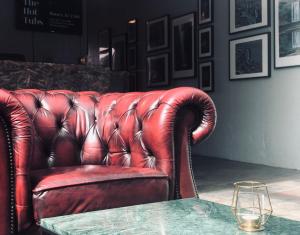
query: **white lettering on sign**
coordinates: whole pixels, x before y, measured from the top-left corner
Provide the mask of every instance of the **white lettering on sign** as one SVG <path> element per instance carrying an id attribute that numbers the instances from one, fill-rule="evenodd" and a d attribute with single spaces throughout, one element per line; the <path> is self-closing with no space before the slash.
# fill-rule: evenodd
<path id="1" fill-rule="evenodd" d="M 41 26 L 45 24 L 42 22 L 42 21 L 35 17 L 31 18 L 33 17 L 24 17 L 24 23 L 28 25 L 28 24 L 31 25 L 39 25 Z"/>
<path id="2" fill-rule="evenodd" d="M 35 16 L 37 15 L 37 9 L 33 9 L 28 7 L 24 7 L 24 15 Z"/>
<path id="3" fill-rule="evenodd" d="M 35 7 L 39 5 L 40 3 L 38 1 L 30 0 L 24 0 L 24 5 L 26 6 Z"/>
<path id="4" fill-rule="evenodd" d="M 35 25 L 40 26 L 44 25 L 44 22 L 38 18 L 38 7 L 40 4 L 40 2 L 39 1 L 31 0 L 24 0 L 24 6 L 23 10 L 24 18 L 24 23 L 27 25 Z"/>

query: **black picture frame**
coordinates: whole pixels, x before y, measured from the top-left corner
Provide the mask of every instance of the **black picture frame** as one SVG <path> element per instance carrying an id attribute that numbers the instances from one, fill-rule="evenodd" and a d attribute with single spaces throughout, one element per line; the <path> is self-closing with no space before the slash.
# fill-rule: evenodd
<path id="1" fill-rule="evenodd" d="M 210 61 L 200 62 L 199 65 L 199 88 L 203 90 L 203 91 L 210 92 L 214 91 L 214 64 L 213 60 L 208 60 Z"/>
<path id="2" fill-rule="evenodd" d="M 99 64 L 104 67 L 109 68 L 111 68 L 111 45 L 111 30 L 108 28 L 101 30 L 98 31 L 97 43 L 98 47 L 98 52 Z"/>
<path id="3" fill-rule="evenodd" d="M 127 63 L 128 69 L 129 71 L 136 70 L 137 66 L 137 45 L 135 44 L 130 44 L 128 45 L 127 54 Z"/>
<path id="4" fill-rule="evenodd" d="M 270 25 L 270 13 L 269 15 L 270 7 L 270 0 L 250 0 L 252 1 L 247 0 L 247 5 L 244 0 L 229 0 L 229 30 L 230 34 L 232 34 L 244 31 L 266 27 Z"/>
<path id="5" fill-rule="evenodd" d="M 167 15 L 160 17 L 146 21 L 146 48 L 147 52 L 151 52 L 168 48 L 169 46 L 169 17 L 170 16 Z"/>
<path id="6" fill-rule="evenodd" d="M 146 64 L 147 70 L 146 68 L 147 74 L 147 86 L 150 87 L 164 86 L 169 84 L 169 53 L 165 53 L 161 54 L 153 55 L 146 57 Z"/>
<path id="7" fill-rule="evenodd" d="M 195 51 L 195 13 L 190 13 L 185 15 L 177 17 L 172 19 L 172 24 L 171 28 L 172 36 L 172 79 L 188 78 L 195 77 L 195 56 L 196 58 Z"/>
<path id="8" fill-rule="evenodd" d="M 137 18 L 131 18 L 133 19 L 129 19 L 127 23 L 128 42 L 129 43 L 136 43 L 137 41 L 137 32 L 138 22 Z"/>
<path id="9" fill-rule="evenodd" d="M 261 34 L 229 40 L 229 62 L 230 60 L 229 69 L 229 80 L 247 79 L 258 78 L 270 77 L 271 73 L 270 62 L 270 32 Z"/>
<path id="10" fill-rule="evenodd" d="M 214 30 L 213 26 L 208 26 L 210 27 L 207 27 L 199 29 L 199 38 L 198 36 L 199 44 L 199 58 L 203 58 L 212 57 L 214 53 Z"/>
<path id="11" fill-rule="evenodd" d="M 299 31 L 300 23 L 300 15 L 295 13 L 300 11 L 299 2 L 295 2 L 297 4 L 292 4 L 293 2 L 288 2 L 280 0 L 276 0 L 274 3 L 274 63 L 274 67 L 277 68 L 294 67 L 300 65 L 300 55 L 299 51 L 300 45 L 300 35 Z"/>
<path id="12" fill-rule="evenodd" d="M 125 34 L 119 34 L 121 35 L 116 35 L 112 37 L 112 45 L 111 49 L 112 57 L 112 70 L 115 71 L 126 71 L 127 69 L 127 49 L 126 51 L 127 45 L 127 35 Z"/>
<path id="13" fill-rule="evenodd" d="M 204 24 L 213 23 L 213 18 L 214 10 L 213 12 L 214 5 L 214 1 L 212 0 L 198 0 L 198 18 L 199 16 L 198 22 L 200 25 Z"/>

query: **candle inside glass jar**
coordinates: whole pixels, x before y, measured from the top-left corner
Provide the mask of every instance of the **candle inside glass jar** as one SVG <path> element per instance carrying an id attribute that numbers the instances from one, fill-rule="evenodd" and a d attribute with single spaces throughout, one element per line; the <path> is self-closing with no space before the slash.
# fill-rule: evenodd
<path id="1" fill-rule="evenodd" d="M 255 214 L 239 214 L 240 226 L 244 228 L 247 228 L 252 229 L 250 228 L 256 229 L 260 228 L 261 224 L 261 220 L 259 215 Z"/>

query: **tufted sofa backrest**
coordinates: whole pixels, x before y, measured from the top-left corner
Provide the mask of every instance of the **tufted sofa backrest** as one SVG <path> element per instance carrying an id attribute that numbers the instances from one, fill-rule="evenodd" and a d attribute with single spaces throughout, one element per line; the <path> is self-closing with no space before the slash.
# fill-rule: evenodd
<path id="1" fill-rule="evenodd" d="M 118 93 L 102 94 L 95 92 L 74 92 L 62 90 L 51 91 L 29 90 L 18 90 L 12 92 L 24 106 L 32 122 L 34 135 L 31 165 L 31 169 L 41 169 L 50 167 L 92 164 L 144 167 L 156 168 L 156 159 L 149 147 L 144 139 L 144 129 L 151 129 L 151 123 L 145 120 L 160 107 L 160 91 L 144 93 Z"/>

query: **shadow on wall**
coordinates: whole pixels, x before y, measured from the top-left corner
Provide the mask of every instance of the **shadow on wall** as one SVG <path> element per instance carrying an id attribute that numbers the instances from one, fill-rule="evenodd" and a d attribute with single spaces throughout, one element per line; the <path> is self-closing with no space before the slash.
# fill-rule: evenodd
<path id="1" fill-rule="evenodd" d="M 300 171 L 296 170 L 274 167 L 263 165 L 254 164 L 222 159 L 218 158 L 210 157 L 195 157 L 193 160 L 193 166 L 194 174 L 197 184 L 200 193 L 204 193 L 222 191 L 230 189 L 233 193 L 233 183 L 238 181 L 251 180 L 259 181 L 264 182 L 268 184 L 274 185 L 279 184 L 283 182 L 294 182 L 295 185 L 299 185 L 300 181 Z"/>

